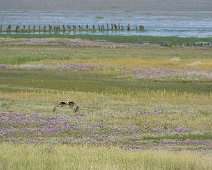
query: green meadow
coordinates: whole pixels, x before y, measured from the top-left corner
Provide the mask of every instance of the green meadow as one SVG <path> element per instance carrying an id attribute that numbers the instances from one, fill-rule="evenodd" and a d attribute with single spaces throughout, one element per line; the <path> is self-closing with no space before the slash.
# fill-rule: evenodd
<path id="1" fill-rule="evenodd" d="M 24 38 L 19 35 L 1 36 L 0 44 L 0 169 L 211 169 L 212 119 L 212 52 L 211 46 L 201 47 L 193 47 L 174 46 L 168 47 L 152 44 L 137 46 L 132 38 L 132 45 L 128 44 L 120 46 L 121 41 L 99 42 L 93 46 L 91 40 L 85 43 L 82 39 L 73 40 L 68 37 L 54 37 L 50 38 L 42 37 L 30 37 Z M 75 113 L 68 107 L 57 107 L 56 112 L 51 111 L 59 101 L 74 101 L 80 108 L 79 112 Z"/>
<path id="2" fill-rule="evenodd" d="M 60 33 L 56 33 L 48 34 L 36 32 L 36 34 L 31 33 L 17 34 L 1 34 L 0 37 L 5 38 L 13 38 L 17 39 L 24 38 L 69 38 L 73 39 L 78 38 L 86 40 L 97 41 L 102 41 L 118 43 L 135 43 L 140 44 L 144 43 L 155 44 L 159 44 L 167 46 L 172 46 L 181 45 L 190 46 L 194 44 L 196 41 L 196 43 L 200 43 L 201 46 L 201 42 L 208 43 L 212 44 L 212 38 L 204 38 L 184 37 L 174 37 L 166 36 L 168 37 L 154 36 L 123 36 L 103 35 L 82 35 L 78 34 L 70 35 Z"/>

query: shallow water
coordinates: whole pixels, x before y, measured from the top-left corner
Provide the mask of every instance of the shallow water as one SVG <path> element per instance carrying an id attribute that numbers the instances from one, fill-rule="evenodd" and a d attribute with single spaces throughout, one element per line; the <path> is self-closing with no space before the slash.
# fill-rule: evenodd
<path id="1" fill-rule="evenodd" d="M 68 12 L 56 12 L 52 13 L 40 12 L 13 12 L 5 11 L 0 13 L 0 25 L 47 25 L 51 24 L 58 25 L 85 25 L 87 24 L 92 25 L 112 23 L 121 24 L 125 26 L 129 23 L 133 28 L 133 26 L 144 25 L 145 29 L 145 32 L 133 31 L 126 31 L 114 32 L 110 31 L 100 32 L 76 32 L 79 34 L 87 34 L 110 35 L 134 35 L 157 36 L 166 36 L 189 37 L 212 37 L 212 12 L 187 13 L 183 12 L 175 13 L 177 12 L 163 12 L 165 13 L 147 12 L 118 11 L 98 12 L 86 11 Z M 77 34 L 72 32 L 66 32 L 66 34 Z"/>

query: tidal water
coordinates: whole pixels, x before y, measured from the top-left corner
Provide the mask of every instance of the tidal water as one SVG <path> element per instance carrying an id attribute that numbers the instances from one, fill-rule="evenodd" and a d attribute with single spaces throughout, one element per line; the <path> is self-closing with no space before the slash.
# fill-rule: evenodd
<path id="1" fill-rule="evenodd" d="M 90 11 L 64 12 L 26 12 L 0 11 L 0 25 L 79 25 L 108 24 L 106 23 L 113 24 L 121 24 L 125 26 L 129 24 L 133 27 L 134 26 L 142 25 L 146 28 L 144 32 L 134 31 L 122 31 L 114 32 L 110 31 L 98 32 L 76 32 L 78 33 L 70 32 L 66 32 L 66 34 L 87 34 L 110 35 L 124 35 L 128 36 L 133 35 L 156 36 L 166 36 L 189 37 L 200 37 L 198 38 L 212 37 L 212 12 L 152 12 L 126 11 L 110 11 L 94 12 Z"/>

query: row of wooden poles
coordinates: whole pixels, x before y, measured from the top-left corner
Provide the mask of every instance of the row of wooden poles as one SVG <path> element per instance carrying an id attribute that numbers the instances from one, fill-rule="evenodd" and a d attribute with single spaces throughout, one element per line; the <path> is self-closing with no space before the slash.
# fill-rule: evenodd
<path id="1" fill-rule="evenodd" d="M 212 46 L 212 42 L 173 42 L 163 41 L 159 44 L 162 46 L 172 47 L 177 46 L 185 46 L 189 47 L 200 46 L 204 47 L 205 46 Z"/>
<path id="2" fill-rule="evenodd" d="M 124 26 L 120 24 L 106 24 L 90 25 L 86 24 L 88 25 L 50 25 L 46 26 L 46 25 L 41 26 L 37 25 L 32 25 L 34 26 L 28 25 L 29 26 L 24 25 L 20 26 L 21 25 L 14 26 L 10 25 L 4 26 L 0 25 L 0 32 L 57 32 L 76 31 L 142 31 L 142 32 L 144 31 L 144 27 L 143 25 L 135 26 L 130 26 L 130 24 L 129 24 L 126 26 Z"/>

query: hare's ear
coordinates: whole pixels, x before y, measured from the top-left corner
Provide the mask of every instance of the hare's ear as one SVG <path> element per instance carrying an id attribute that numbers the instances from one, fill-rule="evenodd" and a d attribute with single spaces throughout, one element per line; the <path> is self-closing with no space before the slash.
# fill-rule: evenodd
<path id="1" fill-rule="evenodd" d="M 70 105 L 75 105 L 75 102 L 71 101 L 72 102 L 68 101 L 70 102 L 66 102 Z"/>
<path id="2" fill-rule="evenodd" d="M 63 102 L 59 102 L 59 104 L 64 105 L 67 103 L 65 102 L 61 101 Z"/>
<path id="3" fill-rule="evenodd" d="M 68 104 L 72 109 L 76 104 L 74 102 L 68 102 Z"/>
<path id="4" fill-rule="evenodd" d="M 53 108 L 53 112 L 55 112 L 57 105 Z"/>
<path id="5" fill-rule="evenodd" d="M 75 105 L 74 109 L 73 110 L 74 114 L 75 113 L 79 111 L 79 106 Z"/>

